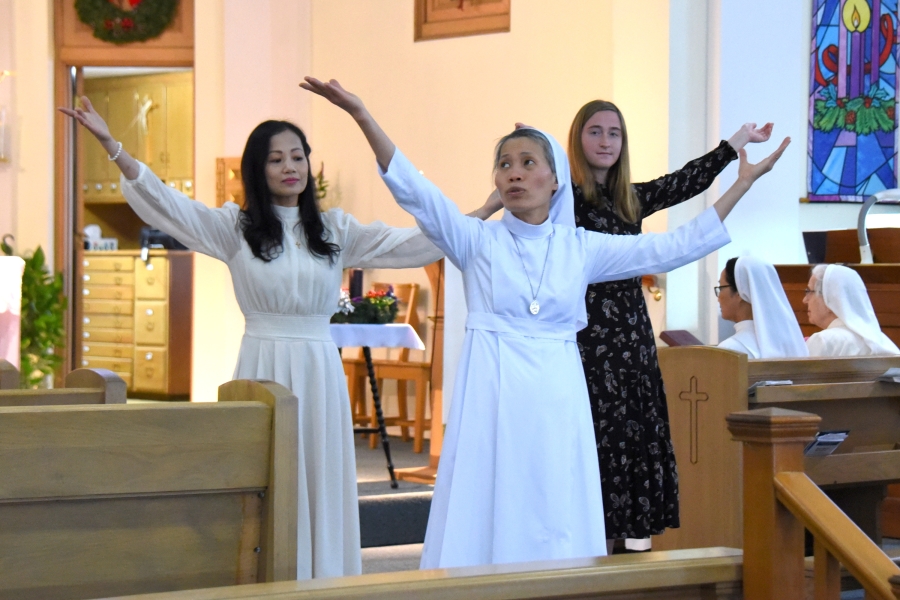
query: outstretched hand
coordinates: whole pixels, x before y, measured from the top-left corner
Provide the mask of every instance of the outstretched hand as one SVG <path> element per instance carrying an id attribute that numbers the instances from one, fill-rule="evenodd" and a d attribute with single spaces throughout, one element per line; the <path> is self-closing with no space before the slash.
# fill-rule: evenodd
<path id="1" fill-rule="evenodd" d="M 72 109 L 61 107 L 58 108 L 59 111 L 75 119 L 91 133 L 102 143 L 113 140 L 107 124 L 101 116 L 96 112 L 87 96 L 80 97 L 82 107 L 76 107 Z"/>
<path id="2" fill-rule="evenodd" d="M 355 118 L 365 111 L 365 106 L 359 97 L 345 90 L 337 80 L 332 79 L 328 82 L 324 82 L 312 77 L 306 76 L 303 83 L 299 83 L 300 87 L 324 98 L 333 104 L 346 111 Z"/>
<path id="3" fill-rule="evenodd" d="M 770 171 L 789 145 L 791 141 L 790 137 L 786 137 L 778 148 L 770 155 L 758 163 L 754 164 L 749 163 L 746 152 L 743 148 L 739 152 L 739 159 L 738 178 L 751 184 L 764 174 Z"/>
<path id="4" fill-rule="evenodd" d="M 762 128 L 757 128 L 756 123 L 746 123 L 728 140 L 729 144 L 738 152 L 748 143 L 761 143 L 769 140 L 771 136 L 773 128 L 773 123 L 766 123 Z"/>

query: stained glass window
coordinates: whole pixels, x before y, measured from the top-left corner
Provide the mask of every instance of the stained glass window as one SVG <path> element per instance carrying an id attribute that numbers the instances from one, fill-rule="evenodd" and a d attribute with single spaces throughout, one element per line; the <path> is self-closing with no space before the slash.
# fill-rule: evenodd
<path id="1" fill-rule="evenodd" d="M 809 92 L 808 196 L 810 201 L 827 201 L 860 202 L 877 191 L 897 187 L 897 55 L 898 0 L 813 0 L 810 85 Z"/>

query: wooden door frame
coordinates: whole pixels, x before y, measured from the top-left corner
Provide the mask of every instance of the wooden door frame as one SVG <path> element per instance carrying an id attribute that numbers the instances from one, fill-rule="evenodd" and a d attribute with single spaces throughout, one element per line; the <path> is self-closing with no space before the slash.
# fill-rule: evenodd
<path id="1" fill-rule="evenodd" d="M 72 106 L 71 69 L 89 67 L 193 67 L 194 0 L 181 0 L 171 27 L 157 39 L 121 46 L 100 42 L 92 37 L 87 26 L 77 21 L 73 8 L 75 0 L 53 0 L 54 54 L 54 106 Z M 55 381 L 60 385 L 69 371 L 80 366 L 80 343 L 82 322 L 75 312 L 80 305 L 76 300 L 83 294 L 83 248 L 76 242 L 83 238 L 83 199 L 81 169 L 76 169 L 75 159 L 84 153 L 79 152 L 83 137 L 76 134 L 76 124 L 57 111 L 54 116 L 54 242 L 53 263 L 56 270 L 62 273 L 65 294 L 69 301 L 64 316 L 66 327 L 66 346 L 57 350 L 63 353 L 63 363 Z"/>

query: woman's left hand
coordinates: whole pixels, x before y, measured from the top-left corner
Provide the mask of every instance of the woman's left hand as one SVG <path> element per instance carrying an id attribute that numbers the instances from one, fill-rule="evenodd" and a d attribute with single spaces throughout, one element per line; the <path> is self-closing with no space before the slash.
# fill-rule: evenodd
<path id="1" fill-rule="evenodd" d="M 746 151 L 742 149 L 739 152 L 740 161 L 738 171 L 738 179 L 751 184 L 764 174 L 770 171 L 781 156 L 791 141 L 790 137 L 786 137 L 778 148 L 770 155 L 756 164 L 751 164 L 747 159 Z"/>
<path id="2" fill-rule="evenodd" d="M 327 82 L 323 82 L 312 77 L 304 77 L 304 82 L 298 85 L 302 88 L 319 95 L 338 107 L 343 109 L 355 118 L 365 112 L 365 106 L 359 97 L 345 90 L 338 81 L 333 79 Z"/>
<path id="3" fill-rule="evenodd" d="M 757 128 L 756 123 L 745 123 L 727 142 L 738 152 L 748 143 L 761 143 L 769 140 L 773 129 L 773 123 L 766 123 L 762 128 Z"/>

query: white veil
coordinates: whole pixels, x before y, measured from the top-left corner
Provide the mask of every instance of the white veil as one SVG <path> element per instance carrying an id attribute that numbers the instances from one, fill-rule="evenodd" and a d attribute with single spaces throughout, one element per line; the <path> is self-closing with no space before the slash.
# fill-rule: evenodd
<path id="1" fill-rule="evenodd" d="M 802 333 L 794 313 L 790 306 L 781 282 L 773 265 L 753 257 L 745 256 L 737 259 L 734 272 L 737 291 L 741 298 L 752 305 L 754 327 L 762 358 L 805 357 L 809 355 Z"/>
<path id="2" fill-rule="evenodd" d="M 575 228 L 574 209 L 574 199 L 569 162 L 565 150 L 552 135 L 542 130 L 538 130 L 549 142 L 553 152 L 558 188 L 551 198 L 549 217 L 553 223 L 568 226 Z"/>
<path id="3" fill-rule="evenodd" d="M 882 332 L 863 281 L 857 272 L 847 267 L 836 265 L 827 265 L 822 284 L 823 299 L 826 305 L 844 324 L 846 328 L 861 336 L 873 354 L 900 354 L 900 349 Z"/>

